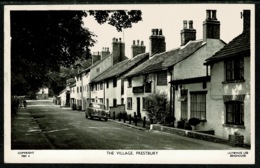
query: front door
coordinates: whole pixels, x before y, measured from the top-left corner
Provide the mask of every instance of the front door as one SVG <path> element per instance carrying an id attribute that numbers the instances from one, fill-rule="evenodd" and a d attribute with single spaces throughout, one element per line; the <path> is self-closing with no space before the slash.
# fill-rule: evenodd
<path id="1" fill-rule="evenodd" d="M 137 97 L 137 116 L 141 118 L 140 107 L 140 97 Z"/>

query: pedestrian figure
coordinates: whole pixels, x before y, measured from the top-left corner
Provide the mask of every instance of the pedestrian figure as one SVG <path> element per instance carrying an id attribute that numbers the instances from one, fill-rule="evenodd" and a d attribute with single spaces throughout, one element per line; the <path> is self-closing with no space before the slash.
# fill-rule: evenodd
<path id="1" fill-rule="evenodd" d="M 26 108 L 27 104 L 26 100 L 23 101 L 24 108 Z"/>

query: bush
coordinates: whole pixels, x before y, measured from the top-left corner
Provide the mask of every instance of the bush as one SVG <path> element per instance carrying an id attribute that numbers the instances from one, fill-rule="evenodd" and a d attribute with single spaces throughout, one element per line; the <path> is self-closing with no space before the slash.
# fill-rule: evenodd
<path id="1" fill-rule="evenodd" d="M 196 118 L 190 118 L 189 120 L 189 124 L 193 126 L 199 125 L 198 124 L 202 121 L 200 119 Z"/>
<path id="2" fill-rule="evenodd" d="M 174 123 L 175 119 L 176 118 L 170 115 L 166 115 L 165 119 L 165 123 L 168 124 Z"/>
<path id="3" fill-rule="evenodd" d="M 157 92 L 159 93 L 150 94 L 146 99 L 147 104 L 146 102 L 147 107 L 146 109 L 148 114 L 148 118 L 149 118 L 151 122 L 152 119 L 154 124 L 155 122 L 155 121 L 160 123 L 164 122 L 166 116 L 168 112 L 167 111 L 167 106 L 168 102 L 167 95 L 165 92 Z"/>

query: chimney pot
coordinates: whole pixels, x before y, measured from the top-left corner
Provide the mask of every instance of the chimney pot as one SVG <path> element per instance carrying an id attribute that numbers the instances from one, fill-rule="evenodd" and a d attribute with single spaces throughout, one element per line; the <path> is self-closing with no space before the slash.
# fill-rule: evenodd
<path id="1" fill-rule="evenodd" d="M 121 43 L 121 38 L 119 38 L 119 42 Z"/>
<path id="2" fill-rule="evenodd" d="M 211 19 L 211 10 L 206 10 L 206 18 L 207 20 Z"/>
<path id="3" fill-rule="evenodd" d="M 187 27 L 187 20 L 184 20 L 183 23 L 183 29 L 186 29 Z"/>
<path id="4" fill-rule="evenodd" d="M 159 29 L 159 35 L 162 35 L 162 29 Z"/>
<path id="5" fill-rule="evenodd" d="M 115 42 L 118 42 L 118 39 L 116 37 Z"/>
<path id="6" fill-rule="evenodd" d="M 152 29 L 152 35 L 155 35 L 155 29 Z"/>
<path id="7" fill-rule="evenodd" d="M 133 45 L 135 45 L 135 40 L 133 40 Z"/>
<path id="8" fill-rule="evenodd" d="M 137 45 L 139 45 L 139 40 L 137 40 Z"/>
<path id="9" fill-rule="evenodd" d="M 189 29 L 193 29 L 193 21 L 191 19 L 189 22 Z"/>
<path id="10" fill-rule="evenodd" d="M 218 12 L 216 10 L 212 10 L 212 18 L 213 20 L 217 20 L 216 12 Z"/>
<path id="11" fill-rule="evenodd" d="M 158 35 L 158 29 L 156 29 L 155 33 L 156 31 L 156 35 Z"/>
<path id="12" fill-rule="evenodd" d="M 141 40 L 141 46 L 145 45 L 144 44 L 143 40 L 142 42 Z"/>

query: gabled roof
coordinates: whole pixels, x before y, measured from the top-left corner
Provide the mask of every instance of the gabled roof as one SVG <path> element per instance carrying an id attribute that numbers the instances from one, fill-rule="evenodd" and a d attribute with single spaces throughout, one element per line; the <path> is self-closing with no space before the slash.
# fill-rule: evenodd
<path id="1" fill-rule="evenodd" d="M 135 76 L 148 73 L 155 72 L 162 70 L 166 70 L 169 67 L 179 62 L 188 57 L 198 50 L 200 48 L 206 44 L 207 43 L 203 43 L 203 40 L 198 40 L 196 41 L 191 41 L 189 42 L 184 46 L 177 48 L 161 53 L 154 55 L 153 57 L 146 61 L 142 64 L 135 68 L 125 75 L 124 76 L 124 77 L 128 77 Z"/>
<path id="2" fill-rule="evenodd" d="M 140 54 L 131 59 L 128 59 L 120 62 L 109 68 L 109 69 L 102 73 L 91 81 L 92 82 L 97 82 L 110 78 L 114 77 L 118 77 L 130 70 L 132 68 L 138 65 L 142 62 L 149 58 L 149 53 L 142 53 L 144 54 Z"/>
<path id="3" fill-rule="evenodd" d="M 250 30 L 246 30 L 241 34 L 236 37 L 220 50 L 217 52 L 211 57 L 206 60 L 206 64 L 211 64 L 215 62 L 224 60 L 224 59 L 236 56 L 250 56 Z"/>

